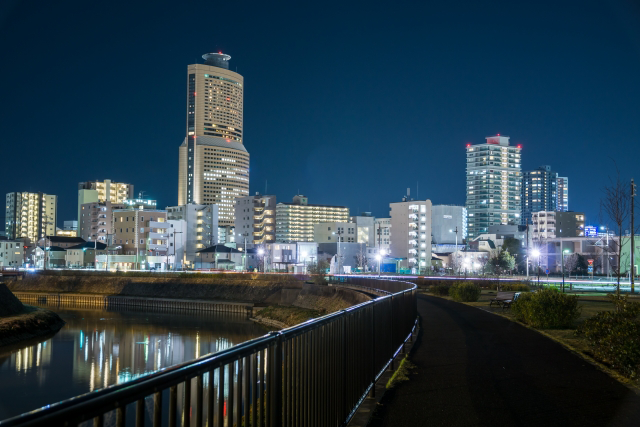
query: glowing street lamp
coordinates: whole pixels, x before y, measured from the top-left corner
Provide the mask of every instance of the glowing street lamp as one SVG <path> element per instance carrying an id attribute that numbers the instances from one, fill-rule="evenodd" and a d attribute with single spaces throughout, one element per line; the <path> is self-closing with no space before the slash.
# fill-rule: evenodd
<path id="1" fill-rule="evenodd" d="M 538 288 L 540 285 L 540 256 L 541 254 L 539 250 L 538 249 L 534 249 L 531 251 L 531 255 L 536 259 L 537 259 L 537 276 Z"/>

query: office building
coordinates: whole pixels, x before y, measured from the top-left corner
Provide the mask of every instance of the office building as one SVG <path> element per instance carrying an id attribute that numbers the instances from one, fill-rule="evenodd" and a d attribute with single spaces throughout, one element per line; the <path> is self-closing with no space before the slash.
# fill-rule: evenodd
<path id="1" fill-rule="evenodd" d="M 391 234 L 391 218 L 376 218 L 374 222 L 375 234 L 375 247 L 378 248 L 378 253 L 381 250 L 388 254 L 390 250 Z"/>
<path id="2" fill-rule="evenodd" d="M 114 234 L 113 222 L 113 211 L 126 209 L 127 205 L 113 203 L 109 200 L 104 202 L 98 202 L 86 203 L 80 206 L 79 227 L 79 236 L 86 241 L 97 241 L 106 244 L 111 244 L 111 238 Z"/>
<path id="3" fill-rule="evenodd" d="M 433 205 L 431 212 L 431 221 L 432 243 L 436 245 L 458 245 L 462 246 L 467 237 L 468 228 L 467 225 L 467 211 L 465 207 L 453 205 Z"/>
<path id="4" fill-rule="evenodd" d="M 80 206 L 84 204 L 98 202 L 102 203 L 108 201 L 115 204 L 123 204 L 126 199 L 134 198 L 134 187 L 132 184 L 113 182 L 107 179 L 103 181 L 92 181 L 80 182 L 78 185 L 78 221 L 80 221 Z"/>
<path id="5" fill-rule="evenodd" d="M 308 198 L 302 195 L 296 195 L 293 199 L 293 203 L 277 203 L 276 208 L 276 243 L 309 242 L 314 241 L 314 228 L 315 224 L 327 222 L 340 222 L 344 223 L 348 222 L 349 216 L 349 208 L 341 206 L 317 205 L 308 204 Z"/>
<path id="6" fill-rule="evenodd" d="M 45 235 L 52 236 L 56 234 L 57 209 L 57 196 L 43 193 L 19 192 L 6 193 L 5 230 L 8 239 L 13 240 L 24 237 L 29 239 L 30 242 L 36 242 Z"/>
<path id="7" fill-rule="evenodd" d="M 535 170 L 523 172 L 522 193 L 522 225 L 526 225 L 532 223 L 532 212 L 555 211 L 558 199 L 557 186 L 557 173 L 551 170 L 551 166 L 544 165 Z"/>
<path id="8" fill-rule="evenodd" d="M 485 144 L 467 145 L 466 150 L 467 164 L 466 169 L 467 193 L 466 204 L 468 219 L 468 235 L 470 239 L 488 232 L 488 226 L 502 224 L 521 224 L 521 187 L 522 183 L 521 162 L 521 146 L 510 146 L 509 137 L 497 135 L 486 137 Z"/>
<path id="9" fill-rule="evenodd" d="M 187 87 L 186 136 L 179 150 L 179 173 L 178 206 L 194 203 L 206 205 L 215 204 L 219 206 L 219 222 L 221 226 L 233 226 L 235 214 L 234 203 L 237 198 L 248 196 L 249 184 L 249 154 L 243 144 L 243 95 L 244 87 L 243 76 L 228 69 L 230 56 L 220 53 L 211 53 L 203 55 L 205 63 L 189 65 L 187 75 Z"/>
<path id="10" fill-rule="evenodd" d="M 272 195 L 262 195 L 256 192 L 256 195 L 243 197 L 236 199 L 235 210 L 235 231 L 236 237 L 235 241 L 240 244 L 245 242 L 257 244 L 268 243 L 274 243 L 276 238 L 276 196 Z"/>
<path id="11" fill-rule="evenodd" d="M 355 223 L 347 222 L 322 222 L 314 225 L 314 236 L 313 241 L 317 243 L 335 243 L 339 242 L 352 243 L 357 243 L 357 226 Z"/>
<path id="12" fill-rule="evenodd" d="M 557 177 L 557 195 L 556 210 L 558 211 L 567 212 L 569 209 L 568 202 L 569 204 L 568 185 L 568 177 Z"/>
<path id="13" fill-rule="evenodd" d="M 166 209 L 168 221 L 176 221 L 181 220 L 185 221 L 186 230 L 176 230 L 177 233 L 185 233 L 186 242 L 184 259 L 185 267 L 192 267 L 198 252 L 204 249 L 212 246 L 218 243 L 218 232 L 219 213 L 218 206 L 214 204 L 208 205 L 188 204 L 188 205 L 168 207 Z"/>
<path id="14" fill-rule="evenodd" d="M 400 267 L 417 274 L 431 270 L 431 222 L 432 204 L 430 200 L 419 201 L 410 199 L 407 195 L 402 202 L 390 203 L 391 229 L 390 257 L 401 259 Z"/>

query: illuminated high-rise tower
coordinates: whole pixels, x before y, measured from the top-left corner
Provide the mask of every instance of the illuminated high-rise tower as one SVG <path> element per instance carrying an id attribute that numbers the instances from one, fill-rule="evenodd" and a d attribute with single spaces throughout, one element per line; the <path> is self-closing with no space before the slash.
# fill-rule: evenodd
<path id="1" fill-rule="evenodd" d="M 179 185 L 178 204 L 183 205 L 191 203 L 219 205 L 219 226 L 234 226 L 234 208 L 235 198 L 248 196 L 249 186 L 249 154 L 243 144 L 243 94 L 244 88 L 243 77 L 239 74 L 229 70 L 230 56 L 222 53 L 211 53 L 203 55 L 205 63 L 189 65 L 187 79 L 187 116 L 186 137 L 179 149 Z"/>

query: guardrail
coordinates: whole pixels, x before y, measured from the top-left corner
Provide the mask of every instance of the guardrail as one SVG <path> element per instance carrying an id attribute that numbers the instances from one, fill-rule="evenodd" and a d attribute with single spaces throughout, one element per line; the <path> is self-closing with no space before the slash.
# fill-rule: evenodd
<path id="1" fill-rule="evenodd" d="M 347 424 L 368 394 L 374 392 L 376 382 L 393 362 L 393 358 L 402 350 L 416 327 L 417 311 L 417 289 L 413 283 L 361 277 L 333 276 L 330 281 L 382 290 L 390 294 L 308 322 L 254 339 L 228 349 L 127 382 L 64 401 L 0 422 L 0 426 L 68 425 L 121 426 L 130 425 L 177 426 L 258 426 L 262 427 L 297 426 L 342 426 Z"/>

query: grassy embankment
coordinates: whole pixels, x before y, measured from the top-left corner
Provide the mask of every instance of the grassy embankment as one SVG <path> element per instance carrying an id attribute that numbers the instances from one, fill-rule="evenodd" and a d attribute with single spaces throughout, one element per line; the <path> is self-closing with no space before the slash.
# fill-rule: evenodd
<path id="1" fill-rule="evenodd" d="M 4 284 L 0 283 L 0 346 L 11 344 L 23 340 L 47 334 L 59 330 L 65 323 L 59 316 L 50 310 L 24 305 L 14 296 Z"/>

